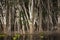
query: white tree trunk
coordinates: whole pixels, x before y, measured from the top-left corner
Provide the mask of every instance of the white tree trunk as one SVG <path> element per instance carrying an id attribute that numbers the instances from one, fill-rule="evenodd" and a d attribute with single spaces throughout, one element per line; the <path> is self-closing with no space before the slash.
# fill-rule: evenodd
<path id="1" fill-rule="evenodd" d="M 29 4 L 29 9 L 30 19 L 29 23 L 30 29 L 30 34 L 33 33 L 33 26 L 32 22 L 33 16 L 32 17 L 33 13 L 33 0 L 28 0 L 30 1 Z"/>

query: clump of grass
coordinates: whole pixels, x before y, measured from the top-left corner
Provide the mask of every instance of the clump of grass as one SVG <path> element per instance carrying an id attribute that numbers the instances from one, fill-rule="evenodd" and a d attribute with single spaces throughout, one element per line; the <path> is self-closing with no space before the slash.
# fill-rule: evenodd
<path id="1" fill-rule="evenodd" d="M 40 34 L 40 38 L 44 38 L 45 35 L 44 32 L 41 32 Z"/>
<path id="2" fill-rule="evenodd" d="M 20 37 L 20 34 L 16 34 L 15 36 L 14 34 L 13 40 L 15 40 Z"/>

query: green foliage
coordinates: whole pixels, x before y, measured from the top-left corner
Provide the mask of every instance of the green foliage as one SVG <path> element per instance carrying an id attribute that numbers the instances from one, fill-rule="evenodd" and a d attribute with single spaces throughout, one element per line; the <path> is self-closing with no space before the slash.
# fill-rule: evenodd
<path id="1" fill-rule="evenodd" d="M 44 19 L 46 15 L 47 17 L 47 12 L 45 8 L 43 6 L 42 10 L 43 8 L 42 15 Z"/>
<path id="2" fill-rule="evenodd" d="M 15 40 L 20 37 L 20 34 L 16 34 L 13 38 L 13 40 Z"/>
<path id="3" fill-rule="evenodd" d="M 30 26 L 29 25 L 28 20 L 27 18 L 28 14 L 27 17 L 24 11 L 20 11 L 19 18 L 20 16 L 20 18 L 19 22 L 22 29 L 22 21 L 25 28 L 25 30 L 27 30 L 26 26 Z M 21 18 L 22 16 L 23 20 Z M 26 24 L 27 24 L 28 25 L 26 25 Z"/>
<path id="4" fill-rule="evenodd" d="M 44 34 L 45 36 L 44 32 L 41 32 L 40 34 L 40 38 L 44 38 Z"/>
<path id="5" fill-rule="evenodd" d="M 20 37 L 20 34 L 16 34 L 15 37 Z"/>
<path id="6" fill-rule="evenodd" d="M 22 0 L 25 2 L 29 2 L 29 0 Z"/>
<path id="7" fill-rule="evenodd" d="M 20 18 L 19 23 L 22 24 L 22 22 L 21 18 L 23 13 L 24 12 L 20 11 L 19 18 Z"/>
<path id="8" fill-rule="evenodd" d="M 48 14 L 45 12 L 43 12 L 42 15 L 44 17 Z"/>
<path id="9" fill-rule="evenodd" d="M 16 40 L 16 37 L 13 37 L 13 40 Z"/>
<path id="10" fill-rule="evenodd" d="M 7 35 L 5 34 L 0 34 L 0 37 L 5 37 Z"/>
<path id="11" fill-rule="evenodd" d="M 26 23 L 25 18 L 23 18 L 27 16 L 25 14 L 22 10 L 20 13 L 20 23 L 24 22 L 25 23 Z M 21 16 L 23 19 L 24 20 L 21 20 Z"/>

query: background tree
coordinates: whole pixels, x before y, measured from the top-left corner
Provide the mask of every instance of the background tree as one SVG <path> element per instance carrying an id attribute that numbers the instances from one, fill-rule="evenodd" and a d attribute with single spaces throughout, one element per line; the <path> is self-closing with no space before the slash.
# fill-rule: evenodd
<path id="1" fill-rule="evenodd" d="M 32 34 L 32 33 L 46 31 L 51 31 L 55 30 L 55 27 L 57 27 L 58 21 L 58 0 L 46 0 L 48 1 L 44 0 L 1 0 L 0 3 L 1 8 L 0 6 L 1 13 L 0 11 L 1 19 L 0 19 L 2 23 L 1 26 L 2 24 L 5 25 L 3 24 L 7 25 L 4 27 L 3 25 L 4 28 L 4 32 L 5 30 L 7 34 L 7 32 L 10 33 L 8 32 L 12 33 L 13 31 L 14 34 L 19 33 L 24 33 L 22 34 L 28 33 Z M 3 19 L 4 19 L 4 20 L 3 21 Z"/>

